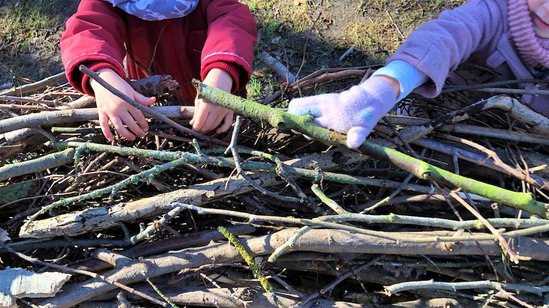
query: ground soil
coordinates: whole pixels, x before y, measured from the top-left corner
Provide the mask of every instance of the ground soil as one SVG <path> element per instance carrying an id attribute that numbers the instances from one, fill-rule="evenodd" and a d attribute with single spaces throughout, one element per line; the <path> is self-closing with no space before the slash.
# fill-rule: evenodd
<path id="1" fill-rule="evenodd" d="M 338 0 L 286 0 L 257 2 L 253 0 L 245 0 L 258 20 L 258 26 L 260 34 L 257 49 L 267 51 L 287 65 L 291 72 L 301 77 L 321 68 L 332 67 L 368 65 L 382 63 L 388 54 L 394 51 L 406 36 L 423 21 L 436 15 L 443 8 L 454 6 L 462 1 L 426 1 Z M 0 22 L 6 25 L 13 23 L 12 28 L 6 26 L 0 29 L 0 86 L 18 85 L 38 80 L 62 71 L 58 42 L 68 17 L 75 12 L 79 1 L 73 0 L 30 1 L 0 0 Z M 354 51 L 341 62 L 337 59 L 352 46 Z M 266 68 L 256 60 L 256 69 L 261 70 Z"/>
<path id="2" fill-rule="evenodd" d="M 0 21 L 3 25 L 0 29 L 0 86 L 7 83 L 22 84 L 41 79 L 63 71 L 58 44 L 60 36 L 65 27 L 65 21 L 76 9 L 79 1 L 73 0 L 60 0 L 44 1 L 39 0 L 25 1 L 0 1 Z"/>

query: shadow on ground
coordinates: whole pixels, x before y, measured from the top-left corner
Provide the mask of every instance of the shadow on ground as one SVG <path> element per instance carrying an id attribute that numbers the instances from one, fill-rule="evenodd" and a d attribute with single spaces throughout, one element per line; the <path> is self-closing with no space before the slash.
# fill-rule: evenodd
<path id="1" fill-rule="evenodd" d="M 265 51 L 288 67 L 290 72 L 301 78 L 322 68 L 349 67 L 381 64 L 390 53 L 394 51 L 412 30 L 424 21 L 431 18 L 444 8 L 457 5 L 460 1 L 409 2 L 404 0 L 387 1 L 345 0 L 330 1 L 322 0 L 285 0 L 271 1 L 243 0 L 250 8 L 258 20 L 259 38 L 256 51 Z M 0 87 L 8 82 L 17 85 L 39 80 L 62 71 L 58 42 L 67 18 L 76 10 L 79 1 L 74 0 L 30 1 L 0 0 L 0 24 L 4 25 L 0 31 Z M 281 80 L 274 76 L 268 68 L 256 58 L 256 71 L 263 80 L 269 79 L 272 84 L 279 84 Z M 351 80 L 348 84 L 344 82 L 337 85 L 336 90 L 331 84 L 317 91 L 339 90 L 359 81 Z M 351 48 L 353 50 L 340 62 L 340 57 Z"/>
<path id="2" fill-rule="evenodd" d="M 0 86 L 7 83 L 18 85 L 42 79 L 62 71 L 58 43 L 67 18 L 76 10 L 79 1 L 75 0 L 51 1 L 38 0 L 20 1 L 0 1 L 0 47 Z"/>

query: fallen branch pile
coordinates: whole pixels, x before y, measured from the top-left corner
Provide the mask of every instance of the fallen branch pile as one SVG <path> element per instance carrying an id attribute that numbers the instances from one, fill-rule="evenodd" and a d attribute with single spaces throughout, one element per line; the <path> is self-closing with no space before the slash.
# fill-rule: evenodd
<path id="1" fill-rule="evenodd" d="M 345 136 L 313 125 L 308 117 L 289 115 L 281 109 L 268 107 L 299 91 L 306 93 L 320 83 L 363 77 L 368 68 L 323 70 L 294 82 L 264 99 L 263 105 L 237 98 L 197 83 L 200 95 L 239 113 L 233 133 L 216 136 L 189 135 L 186 123 L 192 116 L 193 107 L 161 106 L 143 110 L 151 119 L 151 131 L 142 140 L 107 145 L 98 127 L 92 98 L 82 97 L 69 88 L 60 75 L 0 95 L 0 260 L 0 305 L 47 305 L 53 307 L 142 305 L 236 307 L 309 307 L 313 306 L 356 307 L 363 305 L 402 307 L 453 307 L 485 304 L 492 307 L 536 307 L 549 301 L 549 196 L 549 121 L 508 96 L 493 96 L 487 99 L 471 98 L 480 88 L 455 88 L 434 101 L 411 97 L 400 106 L 416 116 L 387 115 L 357 153 L 344 148 Z M 167 79 L 158 78 L 135 87 L 158 95 L 174 85 L 160 86 Z M 311 141 L 296 132 L 313 137 Z"/>

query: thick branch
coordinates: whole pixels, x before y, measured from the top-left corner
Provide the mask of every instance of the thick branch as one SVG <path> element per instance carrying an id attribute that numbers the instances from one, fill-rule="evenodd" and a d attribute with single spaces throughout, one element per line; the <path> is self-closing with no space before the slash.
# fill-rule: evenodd
<path id="1" fill-rule="evenodd" d="M 64 165 L 73 161 L 75 149 L 66 149 L 60 152 L 53 153 L 39 158 L 18 163 L 11 164 L 0 167 L 0 181 L 3 181 L 13 177 L 37 172 L 52 168 L 57 167 Z"/>
<path id="2" fill-rule="evenodd" d="M 45 127 L 59 124 L 79 122 L 94 120 L 98 119 L 97 108 L 88 108 L 86 109 L 71 109 L 34 113 L 12 118 L 0 120 L 0 133 L 3 133 L 23 128 L 38 127 Z M 157 107 L 150 107 L 158 113 L 160 113 L 169 118 L 176 118 L 191 119 L 194 113 L 194 107 L 174 106 L 161 106 Z"/>
<path id="3" fill-rule="evenodd" d="M 401 243 L 376 237 L 337 230 L 311 230 L 296 240 L 293 251 L 321 251 L 325 253 L 357 253 L 403 255 L 437 255 L 441 256 L 460 255 L 500 255 L 501 251 L 497 244 L 492 240 L 473 242 L 461 242 L 450 249 L 442 243 Z M 214 244 L 207 247 L 193 248 L 132 262 L 104 274 L 108 279 L 124 284 L 129 284 L 178 271 L 182 268 L 194 268 L 207 264 L 218 263 L 242 262 L 242 258 L 236 249 L 229 244 Z M 91 279 L 80 283 L 76 283 L 65 288 L 63 292 L 53 299 L 40 303 L 42 305 L 48 304 L 59 307 L 70 307 L 114 289 L 114 286 L 99 279 Z M 295 229 L 286 229 L 276 233 L 242 241 L 245 246 L 249 248 L 253 255 L 269 255 L 278 247 L 286 242 L 293 236 Z M 535 260 L 549 261 L 549 240 L 522 237 L 516 239 L 514 248 L 520 255 L 530 257 Z M 433 232 L 426 232 L 426 236 L 431 236 Z M 418 236 L 419 233 L 414 233 L 409 236 Z M 398 234 L 406 237 L 406 232 Z"/>

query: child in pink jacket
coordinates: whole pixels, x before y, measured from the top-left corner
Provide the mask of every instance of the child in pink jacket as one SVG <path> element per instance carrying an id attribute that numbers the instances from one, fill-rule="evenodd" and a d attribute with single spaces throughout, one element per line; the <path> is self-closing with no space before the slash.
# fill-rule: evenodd
<path id="1" fill-rule="evenodd" d="M 205 101 L 196 99 L 196 92 L 191 83 L 192 78 L 200 79 L 206 84 L 236 94 L 244 94 L 246 85 L 251 77 L 254 45 L 256 40 L 256 22 L 248 7 L 236 0 L 82 0 L 76 13 L 68 20 L 66 29 L 61 40 L 61 53 L 68 81 L 79 91 L 95 96 L 102 130 L 107 139 L 112 141 L 114 137 L 110 125 L 124 138 L 131 140 L 145 135 L 148 125 L 141 111 L 115 96 L 93 80 L 80 73 L 78 68 L 81 63 L 87 66 L 116 88 L 143 105 L 152 105 L 155 101 L 155 97 L 145 97 L 132 89 L 126 79 L 138 79 L 154 74 L 169 74 L 182 86 L 175 96 L 184 103 L 196 105 L 195 114 L 191 122 L 195 130 L 205 133 L 211 131 L 223 132 L 230 128 L 233 118 L 233 112 Z"/>
<path id="2" fill-rule="evenodd" d="M 362 144 L 377 122 L 401 100 L 413 91 L 427 97 L 435 97 L 440 93 L 447 77 L 462 63 L 469 62 L 486 67 L 495 72 L 500 74 L 503 79 L 547 79 L 549 75 L 549 1 L 541 0 L 471 0 L 456 8 L 445 11 L 437 18 L 426 23 L 412 33 L 395 54 L 390 57 L 384 67 L 378 70 L 366 81 L 339 94 L 325 94 L 295 99 L 290 102 L 289 112 L 302 115 L 311 114 L 317 124 L 347 134 L 347 147 L 356 148 Z M 525 94 L 520 100 L 544 116 L 549 116 L 549 97 L 545 95 L 534 96 Z"/>

